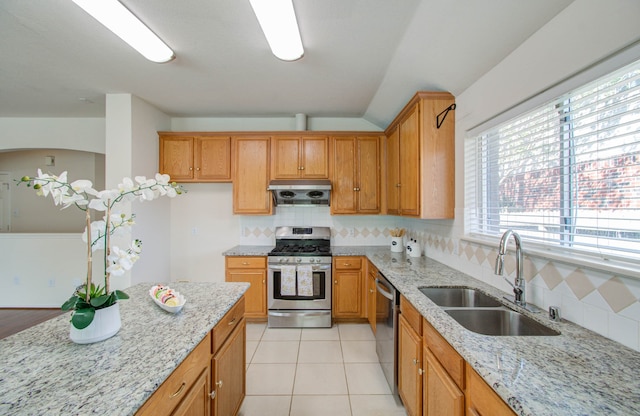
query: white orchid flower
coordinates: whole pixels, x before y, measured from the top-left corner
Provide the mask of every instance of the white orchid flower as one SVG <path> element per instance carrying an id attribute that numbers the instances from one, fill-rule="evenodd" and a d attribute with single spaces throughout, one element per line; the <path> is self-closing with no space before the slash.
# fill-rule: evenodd
<path id="1" fill-rule="evenodd" d="M 169 185 L 170 176 L 166 174 L 162 174 L 158 173 L 155 175 L 155 179 L 158 184 L 161 185 L 165 186 Z"/>
<path id="2" fill-rule="evenodd" d="M 60 202 L 63 206 L 62 209 L 65 209 L 72 205 L 78 205 L 83 206 L 88 204 L 88 201 L 80 194 L 75 194 L 71 195 L 61 194 L 60 197 Z"/>
<path id="3" fill-rule="evenodd" d="M 70 185 L 73 190 L 78 193 L 85 193 L 91 195 L 96 195 L 97 191 L 96 190 L 92 188 L 92 182 L 88 180 L 77 180 L 73 182 Z"/>

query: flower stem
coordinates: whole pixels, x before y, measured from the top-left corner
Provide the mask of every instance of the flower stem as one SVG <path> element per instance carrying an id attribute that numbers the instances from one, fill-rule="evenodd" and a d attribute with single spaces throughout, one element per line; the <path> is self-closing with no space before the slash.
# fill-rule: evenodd
<path id="1" fill-rule="evenodd" d="M 92 280 L 92 252 L 91 229 L 91 224 L 90 211 L 86 209 L 86 219 L 87 241 L 87 264 L 86 287 L 86 298 L 85 300 L 88 304 L 90 300 L 90 291 Z"/>
<path id="2" fill-rule="evenodd" d="M 105 244 L 104 265 L 105 277 L 104 275 L 105 294 L 109 295 L 110 291 L 109 282 L 110 273 L 107 271 L 108 265 L 108 258 L 110 255 L 110 238 L 111 232 L 110 228 L 111 218 L 111 209 L 112 205 L 111 200 L 108 200 L 105 222 Z"/>

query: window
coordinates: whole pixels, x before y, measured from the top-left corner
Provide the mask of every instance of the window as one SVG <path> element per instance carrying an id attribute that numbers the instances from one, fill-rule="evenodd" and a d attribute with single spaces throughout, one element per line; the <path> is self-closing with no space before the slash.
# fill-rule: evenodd
<path id="1" fill-rule="evenodd" d="M 509 228 L 519 233 L 523 239 L 557 249 L 585 252 L 604 258 L 617 258 L 627 260 L 640 260 L 640 61 L 630 65 L 469 139 L 466 144 L 466 204 L 468 208 L 467 232 L 473 235 L 497 237 Z"/>

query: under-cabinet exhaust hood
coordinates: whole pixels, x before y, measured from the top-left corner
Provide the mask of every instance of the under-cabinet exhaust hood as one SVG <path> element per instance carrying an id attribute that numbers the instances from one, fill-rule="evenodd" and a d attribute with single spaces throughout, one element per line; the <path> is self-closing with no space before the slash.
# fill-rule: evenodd
<path id="1" fill-rule="evenodd" d="M 330 206 L 330 198 L 331 182 L 325 179 L 323 180 L 273 180 L 269 183 L 268 190 L 272 191 L 273 199 L 275 206 Z"/>

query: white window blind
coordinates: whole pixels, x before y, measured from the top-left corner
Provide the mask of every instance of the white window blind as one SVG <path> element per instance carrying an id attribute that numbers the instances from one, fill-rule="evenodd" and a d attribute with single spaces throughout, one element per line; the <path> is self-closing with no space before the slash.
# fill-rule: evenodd
<path id="1" fill-rule="evenodd" d="M 467 232 L 473 235 L 497 236 L 510 228 L 518 232 L 523 239 L 555 248 L 585 252 L 604 258 L 618 258 L 626 260 L 640 260 L 640 61 L 619 70 L 467 140 L 465 152 L 466 180 Z"/>

